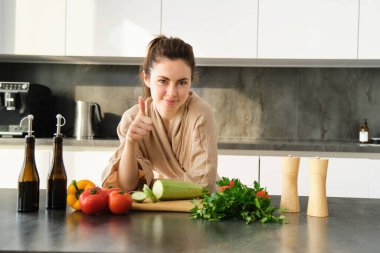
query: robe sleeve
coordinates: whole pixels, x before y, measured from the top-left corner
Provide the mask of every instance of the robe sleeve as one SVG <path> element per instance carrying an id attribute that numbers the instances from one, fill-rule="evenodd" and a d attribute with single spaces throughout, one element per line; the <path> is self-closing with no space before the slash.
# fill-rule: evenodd
<path id="1" fill-rule="evenodd" d="M 122 118 L 117 128 L 117 133 L 120 141 L 120 145 L 112 156 L 109 160 L 109 164 L 107 166 L 104 170 L 101 177 L 102 181 L 102 187 L 110 187 L 108 186 L 116 187 L 120 187 L 118 179 L 118 173 L 121 156 L 125 147 L 125 135 L 134 118 L 132 115 L 135 107 L 131 109 L 124 113 Z M 143 141 L 139 141 L 137 153 L 136 157 L 139 169 L 139 181 L 138 188 L 142 187 L 144 183 L 151 184 L 154 176 L 153 175 L 152 166 L 149 160 L 144 157 L 145 150 L 144 146 Z"/>
<path id="2" fill-rule="evenodd" d="M 217 167 L 217 132 L 214 120 L 214 116 L 212 110 L 208 107 L 197 120 L 194 131 L 193 130 L 192 135 L 190 161 L 190 168 L 184 175 L 184 181 L 188 181 L 195 182 L 208 187 L 212 191 L 216 191 Z"/>

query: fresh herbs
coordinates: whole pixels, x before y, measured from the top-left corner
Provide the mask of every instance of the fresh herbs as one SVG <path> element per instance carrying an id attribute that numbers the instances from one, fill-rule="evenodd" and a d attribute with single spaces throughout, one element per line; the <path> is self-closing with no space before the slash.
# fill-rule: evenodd
<path id="1" fill-rule="evenodd" d="M 197 205 L 195 201 L 193 202 L 196 206 L 191 211 L 191 219 L 205 219 L 211 221 L 219 221 L 225 219 L 241 219 L 247 224 L 257 221 L 264 223 L 267 222 L 274 222 L 283 223 L 285 219 L 279 208 L 271 205 L 271 199 L 265 189 L 260 187 L 259 183 L 255 181 L 253 189 L 243 184 L 237 179 L 231 180 L 223 176 L 222 180 L 218 181 L 217 185 L 221 192 L 214 192 L 209 195 L 204 195 L 201 203 Z"/>

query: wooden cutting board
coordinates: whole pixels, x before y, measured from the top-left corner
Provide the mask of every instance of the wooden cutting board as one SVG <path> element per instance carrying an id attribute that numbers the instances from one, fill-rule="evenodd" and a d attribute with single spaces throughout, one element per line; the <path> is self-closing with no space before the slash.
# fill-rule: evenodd
<path id="1" fill-rule="evenodd" d="M 171 201 L 159 201 L 154 203 L 152 202 L 144 202 L 140 203 L 134 202 L 132 204 L 132 210 L 139 211 L 159 211 L 180 212 L 190 212 L 191 209 L 194 208 L 194 203 L 193 205 L 192 200 L 175 200 Z"/>

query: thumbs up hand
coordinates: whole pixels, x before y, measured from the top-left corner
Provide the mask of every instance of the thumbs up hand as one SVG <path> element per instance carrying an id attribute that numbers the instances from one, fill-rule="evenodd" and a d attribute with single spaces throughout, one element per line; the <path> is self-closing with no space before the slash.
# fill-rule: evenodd
<path id="1" fill-rule="evenodd" d="M 129 128 L 126 137 L 129 142 L 135 142 L 142 139 L 143 137 L 151 131 L 153 127 L 153 123 L 151 118 L 147 116 L 146 115 L 145 110 L 147 106 L 146 101 L 140 96 L 139 95 L 138 101 L 139 107 L 139 111 L 136 117 Z"/>
<path id="2" fill-rule="evenodd" d="M 144 99 L 140 96 L 138 97 L 139 109 L 139 115 L 145 116 L 145 107 L 146 101 L 144 101 Z"/>

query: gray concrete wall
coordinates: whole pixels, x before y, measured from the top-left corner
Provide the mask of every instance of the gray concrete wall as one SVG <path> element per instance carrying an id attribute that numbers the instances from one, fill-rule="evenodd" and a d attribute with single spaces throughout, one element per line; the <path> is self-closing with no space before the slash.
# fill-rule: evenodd
<path id="1" fill-rule="evenodd" d="M 199 81 L 193 85 L 193 89 L 209 102 L 215 110 L 215 115 L 221 139 L 245 139 L 296 140 L 357 141 L 360 121 L 366 117 L 369 121 L 369 126 L 373 137 L 380 136 L 380 69 L 338 68 L 258 68 L 228 67 L 200 67 L 199 72 Z M 100 105 L 103 117 L 103 122 L 100 136 L 104 138 L 116 138 L 115 128 L 123 112 L 135 103 L 142 90 L 138 76 L 139 66 L 89 65 L 13 63 L 0 63 L 0 81 L 25 81 L 42 84 L 51 88 L 56 102 L 56 110 L 68 119 L 68 125 L 65 130 L 67 136 L 71 135 L 74 122 L 74 100 L 94 101 Z"/>

